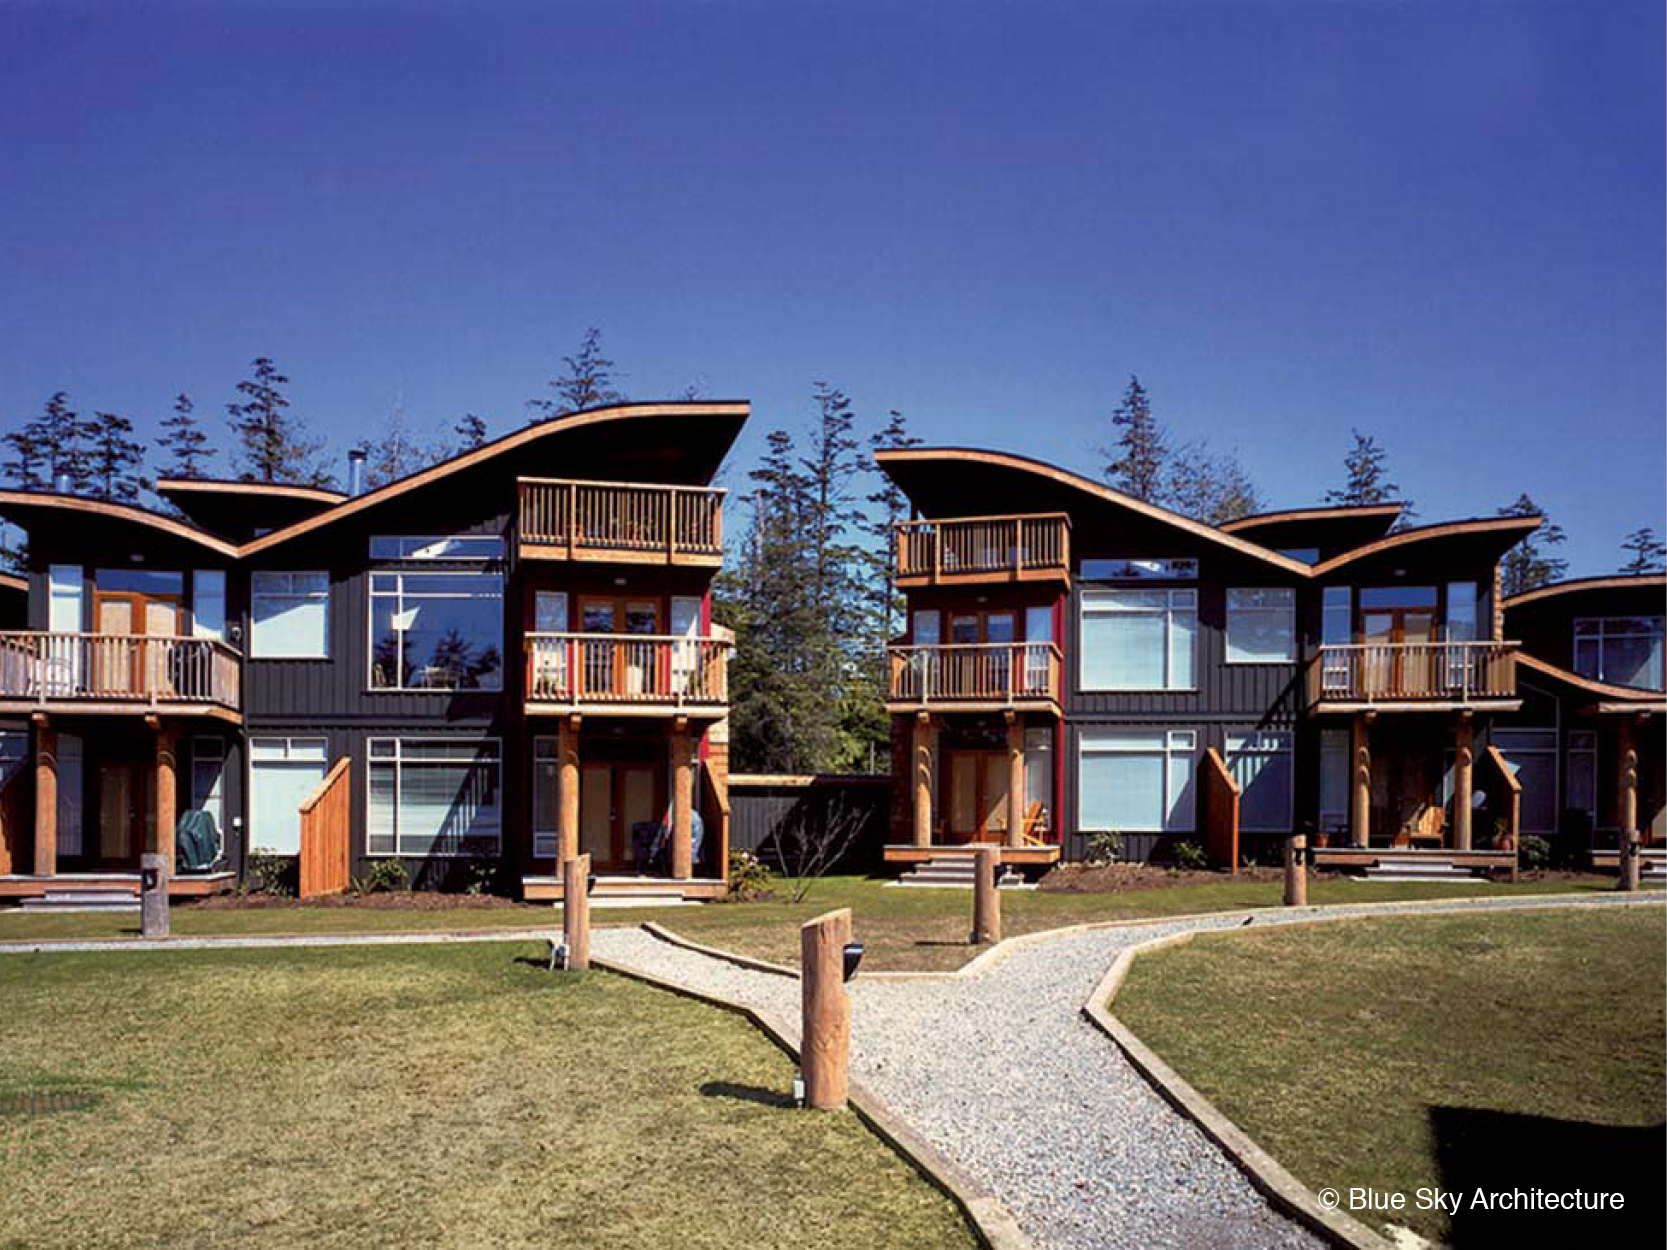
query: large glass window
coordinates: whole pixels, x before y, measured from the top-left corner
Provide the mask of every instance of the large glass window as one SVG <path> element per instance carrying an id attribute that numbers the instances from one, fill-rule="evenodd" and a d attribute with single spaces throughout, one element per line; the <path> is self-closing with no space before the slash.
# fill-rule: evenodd
<path id="1" fill-rule="evenodd" d="M 329 658 L 329 575 L 323 572 L 254 572 L 251 576 L 251 626 L 250 655 L 254 658 Z"/>
<path id="2" fill-rule="evenodd" d="M 1320 736 L 1320 768 L 1319 829 L 1329 833 L 1345 830 L 1350 824 L 1350 764 L 1351 750 L 1350 731 L 1343 729 L 1322 729 Z"/>
<path id="3" fill-rule="evenodd" d="M 1189 690 L 1194 686 L 1197 621 L 1197 592 L 1193 590 L 1126 590 L 1098 589 L 1082 591 L 1079 683 L 1084 690 Z"/>
<path id="4" fill-rule="evenodd" d="M 1198 560 L 1189 558 L 1160 559 L 1156 558 L 1128 559 L 1088 558 L 1081 561 L 1081 577 L 1090 580 L 1190 580 L 1198 577 Z"/>
<path id="5" fill-rule="evenodd" d="M 1663 689 L 1663 657 L 1664 617 L 1636 617 L 1581 618 L 1574 621 L 1575 670 L 1582 676 L 1612 684 L 1651 689 Z"/>
<path id="6" fill-rule="evenodd" d="M 1353 642 L 1351 588 L 1346 586 L 1327 586 L 1322 590 L 1322 644 L 1327 645 L 1345 645 Z"/>
<path id="7" fill-rule="evenodd" d="M 294 856 L 300 853 L 300 804 L 313 793 L 325 777 L 327 766 L 327 741 L 323 738 L 252 737 L 249 741 L 250 763 L 250 819 L 249 844 L 254 850 Z"/>
<path id="8" fill-rule="evenodd" d="M 1225 740 L 1226 762 L 1240 789 L 1240 826 L 1247 831 L 1289 831 L 1292 827 L 1293 787 L 1293 735 L 1287 731 L 1263 731 L 1241 734 L 1227 734 Z"/>
<path id="9" fill-rule="evenodd" d="M 1568 734 L 1565 808 L 1584 813 L 1587 819 L 1587 833 L 1596 828 L 1597 812 L 1597 756 L 1596 733 L 1589 731 L 1572 731 Z"/>
<path id="10" fill-rule="evenodd" d="M 1053 745 L 1054 731 L 1047 727 L 1027 727 L 1024 732 L 1024 748 L 1025 800 L 1023 817 L 1028 819 L 1029 814 L 1038 802 L 1042 804 L 1041 821 L 1035 830 L 1044 830 L 1053 828 L 1052 804 L 1050 799 L 1054 786 L 1054 758 Z"/>
<path id="11" fill-rule="evenodd" d="M 1287 663 L 1295 661 L 1295 593 L 1293 589 L 1257 588 L 1253 589 L 1228 589 L 1226 597 L 1226 661 L 1230 663 Z"/>
<path id="12" fill-rule="evenodd" d="M 191 742 L 191 807 L 208 812 L 214 820 L 215 828 L 223 842 L 226 828 L 225 821 L 223 776 L 224 768 L 225 744 L 223 739 L 212 737 L 194 737 Z"/>
<path id="13" fill-rule="evenodd" d="M 1446 639 L 1456 641 L 1472 641 L 1478 639 L 1478 601 L 1477 588 L 1475 582 L 1453 582 L 1447 584 Z"/>
<path id="14" fill-rule="evenodd" d="M 375 536 L 370 539 L 369 552 L 372 559 L 405 560 L 496 560 L 504 557 L 504 542 L 501 537 L 485 535 L 455 535 L 451 536 Z"/>
<path id="15" fill-rule="evenodd" d="M 379 689 L 420 690 L 451 689 L 500 689 L 502 681 L 502 575 L 472 572 L 432 573 L 377 572 L 371 574 L 371 688 Z"/>
<path id="16" fill-rule="evenodd" d="M 202 638 L 223 639 L 225 635 L 226 617 L 226 573 L 222 570 L 194 570 L 192 581 L 192 631 L 194 636 Z"/>
<path id="17" fill-rule="evenodd" d="M 1557 731 L 1553 729 L 1500 729 L 1492 731 L 1492 744 L 1499 749 L 1521 787 L 1520 825 L 1522 833 L 1547 834 L 1555 832 L 1558 806 L 1557 765 Z"/>
<path id="18" fill-rule="evenodd" d="M 501 834 L 501 759 L 498 739 L 371 738 L 367 742 L 368 760 L 367 849 L 369 854 L 432 857 L 487 855 L 498 853 Z"/>
<path id="19" fill-rule="evenodd" d="M 553 857 L 559 855 L 559 741 L 550 737 L 539 737 L 534 739 L 534 759 L 532 804 L 533 854 L 537 857 Z"/>
<path id="20" fill-rule="evenodd" d="M 80 632 L 83 628 L 83 569 L 77 565 L 51 565 L 49 569 L 49 630 L 56 632 Z"/>
<path id="21" fill-rule="evenodd" d="M 1084 730 L 1079 737 L 1078 775 L 1081 829 L 1126 832 L 1191 831 L 1195 825 L 1194 778 L 1196 734 L 1191 731 L 1096 730 Z"/>

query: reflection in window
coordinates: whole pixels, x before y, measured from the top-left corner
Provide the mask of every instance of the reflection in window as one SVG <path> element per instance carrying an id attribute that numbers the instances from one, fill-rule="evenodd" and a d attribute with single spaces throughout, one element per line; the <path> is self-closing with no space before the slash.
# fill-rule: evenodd
<path id="1" fill-rule="evenodd" d="M 501 689 L 502 680 L 502 576 L 495 573 L 390 573 L 371 574 L 371 687 L 378 689 L 434 690 L 439 689 Z"/>
<path id="2" fill-rule="evenodd" d="M 1663 689 L 1663 653 L 1664 617 L 1636 617 L 1581 618 L 1574 621 L 1574 647 L 1575 671 L 1582 676 L 1611 684 L 1650 689 Z"/>

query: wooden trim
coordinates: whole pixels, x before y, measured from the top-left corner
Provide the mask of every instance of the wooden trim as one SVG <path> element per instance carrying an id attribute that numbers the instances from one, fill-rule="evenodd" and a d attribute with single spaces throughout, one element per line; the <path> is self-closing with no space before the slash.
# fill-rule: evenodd
<path id="1" fill-rule="evenodd" d="M 1667 574 L 1653 572 L 1652 574 L 1599 576 L 1568 580 L 1536 588 L 1504 599 L 1503 606 L 1510 609 L 1540 600 L 1588 590 L 1621 589 L 1652 585 L 1667 590 Z"/>
<path id="2" fill-rule="evenodd" d="M 244 495 L 275 497 L 332 504 L 339 503 L 349 498 L 345 492 L 285 483 L 249 482 L 226 479 L 188 478 L 162 478 L 156 482 L 155 493 L 166 495 L 177 493 Z"/>
<path id="3" fill-rule="evenodd" d="M 1228 533 L 1235 533 L 1239 530 L 1280 523 L 1337 518 L 1362 518 L 1398 516 L 1405 508 L 1405 503 L 1395 503 L 1368 505 L 1344 505 L 1295 509 L 1254 514 L 1221 523 L 1216 528 Z"/>
<path id="4" fill-rule="evenodd" d="M 1537 530 L 1544 521 L 1540 516 L 1520 517 L 1513 516 L 1447 522 L 1402 531 L 1352 549 L 1317 565 L 1303 567 L 1310 578 L 1324 577 L 1347 565 L 1387 550 L 1432 540 L 1468 534 L 1482 534 L 1519 531 L 1524 536 Z"/>
<path id="5" fill-rule="evenodd" d="M 883 469 L 888 463 L 909 463 L 925 461 L 944 461 L 983 464 L 1030 474 L 1074 489 L 1098 501 L 1109 502 L 1268 564 L 1305 577 L 1311 576 L 1310 566 L 1249 541 L 1237 538 L 1218 529 L 1158 506 L 1134 498 L 1074 473 L 1029 458 L 1008 453 L 964 448 L 895 448 L 875 451 L 875 461 Z"/>
<path id="6" fill-rule="evenodd" d="M 344 892 L 349 884 L 351 809 L 351 787 L 350 756 L 339 758 L 316 788 L 300 805 L 299 897 L 305 899 Z"/>
<path id="7" fill-rule="evenodd" d="M 1644 711 L 1663 703 L 1663 692 L 1608 684 L 1584 677 L 1543 660 L 1528 653 L 1518 651 L 1517 664 L 1536 670 L 1545 675 L 1594 694 L 1601 695 L 1624 701 L 1636 701 Z"/>
<path id="8" fill-rule="evenodd" d="M 98 516 L 148 527 L 173 537 L 197 544 L 224 556 L 235 558 L 241 553 L 238 547 L 191 526 L 160 514 L 128 505 L 74 496 L 0 489 L 0 513 L 6 512 L 8 504 L 23 508 L 47 508 Z"/>
<path id="9" fill-rule="evenodd" d="M 1239 831 L 1241 790 L 1219 751 L 1212 745 L 1204 752 L 1205 816 L 1206 849 L 1212 863 L 1219 867 L 1225 865 L 1233 877 L 1239 874 Z"/>
<path id="10" fill-rule="evenodd" d="M 603 423 L 679 416 L 689 418 L 745 418 L 750 415 L 750 402 L 744 401 L 688 404 L 678 403 L 623 404 L 576 413 L 531 425 L 473 450 L 348 500 L 318 515 L 302 519 L 242 546 L 240 554 L 248 557 L 432 483 L 440 479 L 536 441 L 558 434 Z"/>
<path id="11" fill-rule="evenodd" d="M 28 590 L 28 582 L 26 578 L 10 574 L 0 573 L 0 590 L 6 590 L 26 594 Z"/>

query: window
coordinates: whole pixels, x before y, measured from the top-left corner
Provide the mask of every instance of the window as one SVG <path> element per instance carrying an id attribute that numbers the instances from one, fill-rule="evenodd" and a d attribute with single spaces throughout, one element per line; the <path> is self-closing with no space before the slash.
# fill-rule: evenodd
<path id="1" fill-rule="evenodd" d="M 505 551 L 502 537 L 487 535 L 456 535 L 452 536 L 376 536 L 369 539 L 370 558 L 381 560 L 502 560 Z"/>
<path id="2" fill-rule="evenodd" d="M 1548 834 L 1555 831 L 1557 808 L 1557 729 L 1513 729 L 1495 728 L 1492 733 L 1492 745 L 1498 748 L 1521 786 L 1520 826 L 1523 833 Z"/>
<path id="3" fill-rule="evenodd" d="M 252 849 L 284 855 L 300 854 L 300 805 L 324 779 L 327 767 L 327 740 L 321 737 L 313 738 L 258 737 L 249 739 L 250 769 L 250 819 L 249 844 Z"/>
<path id="4" fill-rule="evenodd" d="M 553 857 L 559 855 L 559 744 L 557 738 L 539 737 L 534 739 L 534 765 L 532 807 L 533 851 L 534 857 Z"/>
<path id="5" fill-rule="evenodd" d="M 1242 734 L 1228 734 L 1225 739 L 1226 763 L 1240 789 L 1240 825 L 1246 831 L 1289 831 L 1292 827 L 1293 791 L 1293 735 L 1288 731 L 1262 731 Z M 1322 794 L 1322 809 L 1326 801 Z"/>
<path id="6" fill-rule="evenodd" d="M 1319 549 L 1315 547 L 1294 547 L 1292 548 L 1276 548 L 1279 554 L 1304 563 L 1313 564 L 1317 563 L 1319 559 Z"/>
<path id="7" fill-rule="evenodd" d="M 1197 592 L 1193 590 L 1097 590 L 1083 590 L 1079 667 L 1080 685 L 1086 690 L 1189 690 L 1194 686 Z"/>
<path id="8" fill-rule="evenodd" d="M 81 566 L 69 565 L 51 565 L 49 571 L 49 630 L 53 632 L 80 632 L 83 627 L 83 571 Z"/>
<path id="9" fill-rule="evenodd" d="M 399 690 L 471 689 L 498 690 L 502 684 L 502 575 L 493 572 L 419 573 L 387 572 L 370 574 L 371 688 Z"/>
<path id="10" fill-rule="evenodd" d="M 1083 829 L 1128 832 L 1191 831 L 1195 825 L 1194 770 L 1196 735 L 1193 731 L 1116 730 L 1083 730 L 1079 740 L 1079 781 L 1080 825 Z"/>
<path id="11" fill-rule="evenodd" d="M 1575 670 L 1582 676 L 1612 684 L 1651 689 L 1663 689 L 1663 642 L 1665 617 L 1636 617 L 1582 618 L 1574 621 Z"/>
<path id="12" fill-rule="evenodd" d="M 1346 586 L 1326 586 L 1322 592 L 1322 645 L 1345 645 L 1353 642 L 1351 590 Z"/>
<path id="13" fill-rule="evenodd" d="M 226 575 L 224 571 L 199 569 L 193 572 L 192 632 L 196 638 L 224 639 L 226 622 Z"/>
<path id="14" fill-rule="evenodd" d="M 1295 661 L 1295 591 L 1291 589 L 1228 589 L 1226 599 L 1226 662 L 1231 663 L 1287 663 Z"/>
<path id="15" fill-rule="evenodd" d="M 1195 580 L 1198 575 L 1198 563 L 1196 559 L 1117 559 L 1092 558 L 1081 561 L 1081 577 L 1090 580 Z"/>
<path id="16" fill-rule="evenodd" d="M 191 808 L 208 812 L 212 816 L 216 830 L 224 845 L 225 823 L 223 780 L 225 745 L 223 739 L 212 737 L 196 737 L 191 740 Z"/>
<path id="17" fill-rule="evenodd" d="M 1446 639 L 1456 641 L 1472 641 L 1478 639 L 1478 603 L 1477 588 L 1475 582 L 1455 582 L 1447 584 Z"/>
<path id="18" fill-rule="evenodd" d="M 501 759 L 498 739 L 371 738 L 367 742 L 367 852 L 373 855 L 448 857 L 497 854 L 501 832 Z"/>
<path id="19" fill-rule="evenodd" d="M 1042 804 L 1041 821 L 1034 831 L 1046 830 L 1053 828 L 1051 795 L 1054 783 L 1053 729 L 1045 727 L 1028 727 L 1024 730 L 1023 749 L 1024 753 L 1025 801 L 1021 819 L 1027 817 L 1030 810 L 1038 803 Z"/>
<path id="20" fill-rule="evenodd" d="M 1569 731 L 1567 746 L 1567 766 L 1565 808 L 1585 814 L 1587 822 L 1586 832 L 1591 832 L 1597 825 L 1597 756 L 1596 733 L 1589 731 Z"/>
<path id="21" fill-rule="evenodd" d="M 912 644 L 918 646 L 937 646 L 940 641 L 940 616 L 936 610 L 916 610 L 912 616 Z"/>
<path id="22" fill-rule="evenodd" d="M 1320 736 L 1320 770 L 1319 829 L 1328 832 L 1336 832 L 1348 828 L 1350 821 L 1351 798 L 1350 791 L 1350 761 L 1352 750 L 1349 729 L 1322 729 Z"/>
<path id="23" fill-rule="evenodd" d="M 252 658 L 300 658 L 321 659 L 329 657 L 329 575 L 323 572 L 254 572 L 251 577 L 251 627 L 250 654 Z"/>

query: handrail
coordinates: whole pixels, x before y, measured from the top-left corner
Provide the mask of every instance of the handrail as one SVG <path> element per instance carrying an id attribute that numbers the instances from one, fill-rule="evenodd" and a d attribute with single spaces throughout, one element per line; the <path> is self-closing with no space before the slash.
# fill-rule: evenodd
<path id="1" fill-rule="evenodd" d="M 177 635 L 110 634 L 85 631 L 0 631 L 0 697 L 27 698 L 43 705 L 49 701 L 137 702 L 147 704 L 212 703 L 235 709 L 240 705 L 241 653 L 219 639 Z"/>
<path id="2" fill-rule="evenodd" d="M 567 548 L 568 556 L 611 552 L 662 553 L 669 562 L 679 556 L 722 557 L 722 488 L 523 477 L 518 479 L 519 532 L 522 542 Z"/>
<path id="3" fill-rule="evenodd" d="M 1068 575 L 1070 558 L 1070 518 L 1065 513 L 1039 513 L 971 518 L 954 518 L 900 522 L 894 526 L 893 565 L 896 578 L 974 578 L 1058 573 Z"/>
<path id="4" fill-rule="evenodd" d="M 1051 640 L 1007 643 L 890 645 L 890 700 L 924 705 L 936 702 L 983 702 L 1011 704 L 1020 700 L 1060 701 L 1062 652 Z"/>
<path id="5" fill-rule="evenodd" d="M 1371 642 L 1323 644 L 1309 660 L 1307 685 L 1310 706 L 1327 700 L 1371 703 L 1375 701 L 1467 702 L 1475 698 L 1512 698 L 1515 694 L 1515 659 L 1519 644 L 1513 641 L 1475 640 L 1433 640 L 1426 642 Z"/>
<path id="6" fill-rule="evenodd" d="M 656 705 L 719 705 L 727 703 L 727 658 L 734 642 L 724 638 L 663 635 L 560 632 L 531 632 L 526 635 L 528 701 L 574 704 L 605 702 Z"/>

